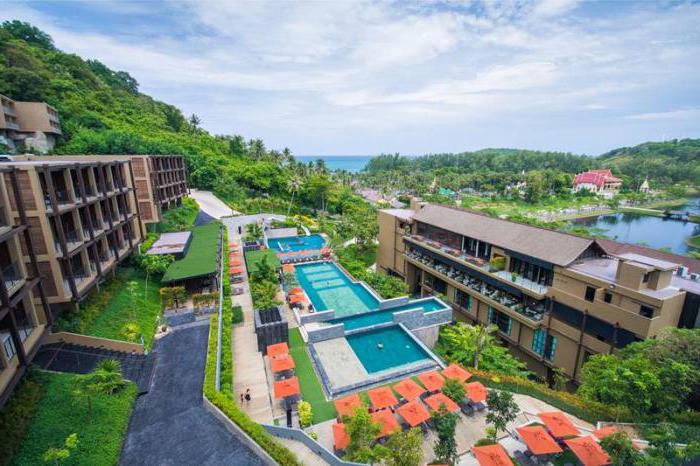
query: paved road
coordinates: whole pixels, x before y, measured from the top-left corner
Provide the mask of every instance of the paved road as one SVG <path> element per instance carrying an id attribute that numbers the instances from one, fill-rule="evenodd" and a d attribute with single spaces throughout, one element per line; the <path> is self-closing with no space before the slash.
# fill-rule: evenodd
<path id="1" fill-rule="evenodd" d="M 158 355 L 151 391 L 138 399 L 130 421 L 120 463 L 122 465 L 262 465 L 262 461 L 219 423 L 202 405 L 201 390 L 203 382 L 208 332 L 208 324 L 175 331 L 158 341 L 155 348 Z"/>
<path id="2" fill-rule="evenodd" d="M 236 213 L 222 201 L 219 199 L 212 193 L 208 191 L 202 191 L 191 188 L 190 197 L 196 201 L 202 211 L 214 218 L 219 219 L 225 216 L 230 216 Z"/>

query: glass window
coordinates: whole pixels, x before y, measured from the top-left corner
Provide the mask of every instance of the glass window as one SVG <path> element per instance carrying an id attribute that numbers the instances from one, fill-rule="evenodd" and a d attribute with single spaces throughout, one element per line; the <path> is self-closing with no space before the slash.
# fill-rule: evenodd
<path id="1" fill-rule="evenodd" d="M 608 292 L 605 292 L 604 297 L 604 302 L 609 303 L 611 303 L 612 299 L 612 293 Z"/>
<path id="2" fill-rule="evenodd" d="M 595 292 L 596 292 L 595 288 L 588 286 L 586 287 L 585 296 L 585 300 L 591 302 L 593 302 L 595 297 Z"/>
<path id="3" fill-rule="evenodd" d="M 536 329 L 533 335 L 532 344 L 532 350 L 539 355 L 543 355 L 545 347 L 546 333 L 543 329 Z"/>
<path id="4" fill-rule="evenodd" d="M 654 309 L 650 307 L 641 304 L 640 309 L 640 315 L 647 318 L 652 318 L 654 314 Z"/>
<path id="5" fill-rule="evenodd" d="M 455 303 L 461 307 L 469 311 L 472 311 L 472 298 L 470 295 L 459 290 L 455 290 Z"/>
<path id="6" fill-rule="evenodd" d="M 502 333 L 509 335 L 511 334 L 512 322 L 511 318 L 507 315 L 496 310 L 489 306 L 488 315 L 489 323 L 497 326 Z"/>
<path id="7" fill-rule="evenodd" d="M 546 360 L 551 361 L 554 359 L 555 351 L 556 351 L 557 339 L 556 337 L 551 335 L 547 335 L 545 347 L 544 352 L 544 356 Z"/>

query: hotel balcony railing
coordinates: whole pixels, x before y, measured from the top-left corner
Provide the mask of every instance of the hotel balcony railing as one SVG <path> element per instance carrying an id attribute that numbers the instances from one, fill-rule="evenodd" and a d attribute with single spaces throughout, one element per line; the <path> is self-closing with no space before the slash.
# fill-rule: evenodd
<path id="1" fill-rule="evenodd" d="M 63 205 L 72 202 L 69 196 L 67 191 L 60 190 L 56 190 L 55 193 L 58 204 Z M 51 199 L 49 194 L 45 192 L 44 197 L 44 202 L 46 207 L 50 209 L 51 207 Z"/>
<path id="2" fill-rule="evenodd" d="M 6 121 L 5 125 L 8 129 L 19 130 L 20 128 L 20 126 L 16 123 Z"/>
<path id="3" fill-rule="evenodd" d="M 10 116 L 16 116 L 15 110 L 8 106 L 3 105 L 2 108 L 4 113 Z"/>
<path id="4" fill-rule="evenodd" d="M 23 278 L 18 264 L 14 263 L 2 267 L 2 273 L 6 290 L 11 294 L 19 288 L 25 280 Z"/>
<path id="5" fill-rule="evenodd" d="M 6 355 L 8 361 L 12 360 L 12 359 L 17 353 L 16 348 L 9 332 L 3 331 L 0 332 L 0 336 L 2 339 L 3 349 Z"/>
<path id="6" fill-rule="evenodd" d="M 432 258 L 415 251 L 408 251 L 404 254 L 409 258 L 422 264 L 442 275 L 500 304 L 505 307 L 522 315 L 531 320 L 538 322 L 542 320 L 545 312 L 545 306 L 544 302 L 539 302 L 535 304 L 526 304 L 520 299 L 510 294 L 454 268 L 448 265 L 437 262 Z"/>
<path id="7" fill-rule="evenodd" d="M 76 288 L 80 288 L 90 280 L 90 275 L 87 275 L 83 269 L 79 271 L 74 271 L 73 277 L 75 284 Z M 68 279 L 64 279 L 63 281 L 65 293 L 70 294 L 71 292 L 70 283 Z"/>
<path id="8" fill-rule="evenodd" d="M 82 229 L 83 235 L 83 239 L 85 240 L 89 240 L 90 238 L 90 229 L 86 227 L 85 227 L 83 228 Z"/>
<path id="9" fill-rule="evenodd" d="M 412 241 L 424 244 L 434 249 L 439 250 L 449 256 L 464 261 L 485 272 L 493 275 L 504 281 L 508 282 L 541 295 L 545 295 L 548 291 L 548 287 L 521 276 L 517 274 L 515 282 L 512 279 L 512 273 L 504 270 L 494 269 L 487 260 L 470 255 L 463 251 L 448 246 L 433 240 L 417 235 L 411 235 L 407 237 Z"/>

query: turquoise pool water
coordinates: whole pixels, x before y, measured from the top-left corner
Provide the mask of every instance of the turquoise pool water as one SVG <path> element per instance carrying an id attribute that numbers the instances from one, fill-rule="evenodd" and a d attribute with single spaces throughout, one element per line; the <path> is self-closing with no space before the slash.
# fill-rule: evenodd
<path id="1" fill-rule="evenodd" d="M 380 329 L 372 330 L 352 335 L 346 337 L 347 341 L 366 370 L 370 374 L 423 360 L 432 360 L 428 354 L 404 331 L 399 326 L 393 326 Z"/>
<path id="2" fill-rule="evenodd" d="M 342 317 L 356 314 L 365 313 L 373 309 L 377 309 L 379 305 L 379 300 L 365 288 L 358 283 L 353 283 L 348 276 L 341 271 L 334 262 L 315 263 L 296 265 L 295 269 L 299 283 L 306 293 L 317 311 L 334 310 L 336 316 Z"/>
<path id="3" fill-rule="evenodd" d="M 444 308 L 435 298 L 429 298 L 427 299 L 408 303 L 408 304 L 384 310 L 377 310 L 363 314 L 338 318 L 328 321 L 333 324 L 343 323 L 346 331 L 351 330 L 368 327 L 375 325 L 392 321 L 394 313 L 418 308 L 422 309 L 424 313 L 435 311 Z"/>
<path id="4" fill-rule="evenodd" d="M 321 249 L 325 246 L 325 241 L 321 235 L 314 234 L 307 236 L 297 236 L 268 239 L 268 246 L 272 249 L 281 252 L 295 252 L 305 250 L 316 250 Z"/>

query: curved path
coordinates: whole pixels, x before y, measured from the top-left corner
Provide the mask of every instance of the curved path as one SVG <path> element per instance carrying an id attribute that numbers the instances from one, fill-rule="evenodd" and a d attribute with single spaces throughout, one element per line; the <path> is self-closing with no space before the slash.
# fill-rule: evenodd
<path id="1" fill-rule="evenodd" d="M 122 450 L 120 465 L 219 465 L 223 464 L 248 465 L 264 465 L 262 461 L 233 435 L 202 406 L 202 389 L 209 325 L 205 323 L 174 331 L 156 342 L 155 349 L 158 353 L 157 363 L 150 392 L 137 400 Z"/>

